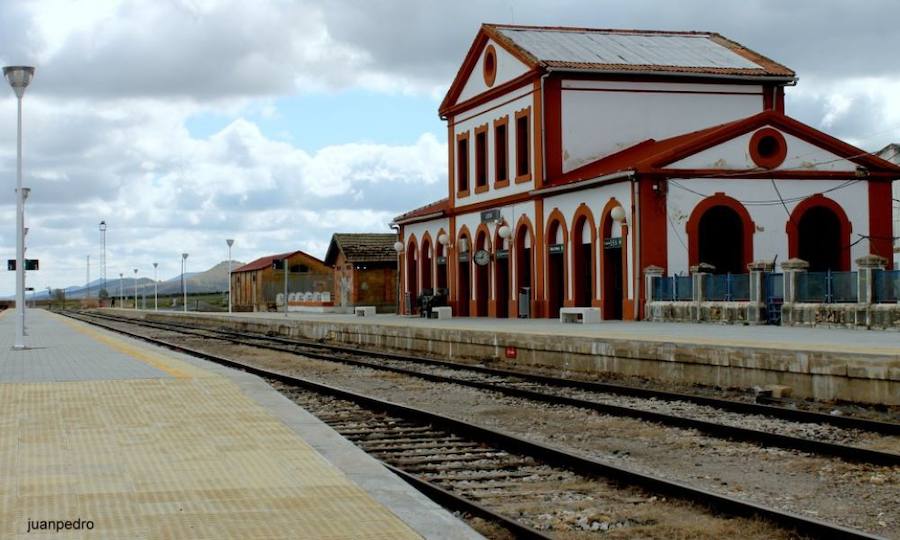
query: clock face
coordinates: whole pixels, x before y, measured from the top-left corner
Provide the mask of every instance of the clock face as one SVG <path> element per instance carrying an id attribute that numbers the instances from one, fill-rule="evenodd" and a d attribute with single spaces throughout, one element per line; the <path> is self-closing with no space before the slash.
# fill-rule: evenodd
<path id="1" fill-rule="evenodd" d="M 484 250 L 478 250 L 474 255 L 474 262 L 479 265 L 484 266 L 488 264 L 490 260 L 490 255 L 488 251 Z"/>

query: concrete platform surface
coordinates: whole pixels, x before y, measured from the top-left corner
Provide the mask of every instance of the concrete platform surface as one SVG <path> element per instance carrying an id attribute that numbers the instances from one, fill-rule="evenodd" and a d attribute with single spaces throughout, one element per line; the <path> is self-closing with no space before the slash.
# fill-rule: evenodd
<path id="1" fill-rule="evenodd" d="M 38 310 L 28 310 L 29 351 L 11 351 L 14 318 L 8 314 L 0 318 L 0 538 L 258 539 L 291 538 L 352 539 L 479 538 L 478 534 L 395 477 L 374 460 L 255 376 L 178 354 Z M 56 531 L 42 527 L 66 526 L 81 528 Z"/>
<path id="2" fill-rule="evenodd" d="M 305 313 L 291 312 L 286 318 L 284 313 L 267 312 L 243 313 L 202 313 L 202 315 L 231 317 L 334 322 L 353 324 L 482 331 L 565 336 L 692 344 L 731 347 L 764 348 L 812 351 L 894 355 L 900 356 L 900 333 L 890 331 L 768 326 L 758 326 L 620 321 L 606 321 L 596 324 L 563 324 L 557 319 L 507 319 L 462 317 L 446 320 L 428 319 L 387 314 L 378 314 L 372 317 L 359 317 L 349 314 Z M 176 315 L 180 312 L 159 311 Z"/>

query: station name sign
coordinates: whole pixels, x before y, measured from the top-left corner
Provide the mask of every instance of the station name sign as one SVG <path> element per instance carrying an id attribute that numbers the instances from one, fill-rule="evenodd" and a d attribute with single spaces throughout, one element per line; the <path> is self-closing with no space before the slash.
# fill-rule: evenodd
<path id="1" fill-rule="evenodd" d="M 500 209 L 493 209 L 484 211 L 480 212 L 481 219 L 481 223 L 488 223 L 497 222 L 501 219 L 501 214 Z"/>
<path id="2" fill-rule="evenodd" d="M 39 270 L 39 259 L 25 259 L 25 271 L 35 271 Z M 15 271 L 17 267 L 16 259 L 8 259 L 8 271 Z"/>
<path id="3" fill-rule="evenodd" d="M 612 249 L 621 248 L 622 244 L 622 237 L 615 237 L 613 238 L 608 238 L 604 239 L 604 249 Z"/>

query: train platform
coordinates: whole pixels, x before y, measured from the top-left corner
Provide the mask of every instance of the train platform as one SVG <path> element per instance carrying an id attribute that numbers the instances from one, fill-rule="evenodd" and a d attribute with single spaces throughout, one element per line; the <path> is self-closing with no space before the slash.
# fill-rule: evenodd
<path id="1" fill-rule="evenodd" d="M 0 320 L 0 538 L 259 539 L 292 538 L 329 539 L 481 538 L 477 533 L 386 470 L 383 466 L 257 377 L 157 347 L 40 310 L 27 311 L 28 350 L 12 350 L 14 318 L 8 309 Z"/>
<path id="2" fill-rule="evenodd" d="M 225 325 L 231 328 L 282 334 L 343 344 L 493 363 L 500 366 L 538 368 L 557 375 L 606 373 L 687 384 L 697 384 L 747 389 L 770 385 L 789 386 L 795 397 L 900 406 L 900 333 L 889 331 L 869 331 L 852 329 L 608 321 L 596 324 L 565 324 L 549 319 L 456 318 L 440 320 L 384 314 L 367 317 L 328 313 L 198 313 L 194 312 L 110 310 L 121 315 Z"/>

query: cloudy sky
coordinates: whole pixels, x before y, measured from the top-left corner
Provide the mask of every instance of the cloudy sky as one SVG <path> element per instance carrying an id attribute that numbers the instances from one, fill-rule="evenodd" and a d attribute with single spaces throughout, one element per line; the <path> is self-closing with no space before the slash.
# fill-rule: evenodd
<path id="1" fill-rule="evenodd" d="M 896 1 L 758 0 L 605 1 L 419 0 L 145 0 L 1 0 L 0 5 L 0 63 L 37 65 L 36 77 L 25 98 L 25 185 L 33 189 L 27 208 L 29 257 L 41 259 L 41 271 L 29 274 L 29 285 L 60 287 L 84 282 L 86 255 L 91 254 L 92 278 L 98 277 L 100 219 L 108 221 L 107 277 L 138 268 L 143 276 L 152 276 L 152 262 L 159 261 L 161 279 L 177 275 L 181 251 L 190 253 L 189 271 L 203 270 L 226 258 L 225 238 L 236 238 L 234 258 L 245 262 L 268 253 L 298 248 L 323 257 L 332 231 L 385 231 L 392 216 L 445 195 L 446 131 L 435 110 L 481 22 L 717 31 L 795 69 L 801 83 L 788 91 L 787 113 L 870 151 L 900 140 L 900 31 L 896 26 Z M 15 257 L 15 98 L 0 87 L 0 181 L 7 184 L 7 196 L 0 198 L 0 260 Z M 14 272 L 0 277 L 0 295 L 14 291 Z"/>

